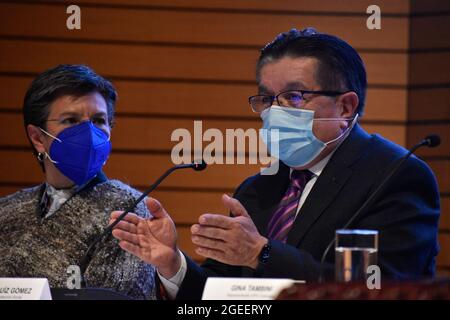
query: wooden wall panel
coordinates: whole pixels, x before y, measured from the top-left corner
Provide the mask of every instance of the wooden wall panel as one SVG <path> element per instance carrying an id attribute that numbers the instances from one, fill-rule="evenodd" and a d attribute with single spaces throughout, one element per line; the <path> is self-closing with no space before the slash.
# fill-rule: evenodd
<path id="1" fill-rule="evenodd" d="M 185 43 L 227 45 L 238 45 L 262 47 L 274 35 L 294 27 L 300 29 L 312 25 L 324 32 L 332 32 L 338 36 L 347 36 L 349 42 L 357 48 L 373 48 L 408 49 L 407 36 L 408 21 L 403 18 L 386 17 L 383 21 L 383 28 L 378 32 L 374 33 L 365 27 L 366 16 L 336 16 L 285 14 L 279 16 L 275 13 L 270 15 L 258 13 L 234 13 L 212 12 L 206 14 L 202 12 L 165 10 L 145 10 L 121 8 L 101 8 L 89 7 L 83 8 L 83 23 L 89 26 L 76 32 L 69 32 L 66 26 L 60 22 L 66 20 L 65 5 L 58 5 L 0 4 L 0 35 L 17 36 L 24 36 L 55 37 L 69 39 L 84 39 L 108 41 L 121 41 Z M 347 30 L 354 30 L 350 35 Z M 11 16 L 10 12 L 16 13 Z"/>
<path id="2" fill-rule="evenodd" d="M 0 110 L 15 110 L 18 112 L 22 112 L 22 107 L 24 95 L 34 77 L 14 77 L 4 76 L 0 75 L 0 97 L 3 99 L 0 99 Z"/>
<path id="3" fill-rule="evenodd" d="M 410 33 L 414 35 L 411 39 L 410 45 L 411 49 L 420 49 L 441 48 L 448 48 L 448 40 L 450 37 L 450 28 L 447 27 L 450 25 L 450 15 L 435 15 L 433 16 L 420 16 L 411 18 Z"/>
<path id="4" fill-rule="evenodd" d="M 216 116 L 252 118 L 256 116 L 249 107 L 247 97 L 257 93 L 256 84 L 228 84 L 206 83 L 178 82 L 144 81 L 127 81 L 117 80 L 113 82 L 119 94 L 116 110 L 119 114 L 169 115 L 172 117 L 182 115 L 207 117 Z M 366 106 L 363 121 L 406 121 L 407 117 L 407 89 L 375 88 L 368 88 Z M 4 97 L 0 102 L 0 109 L 21 111 L 23 96 L 31 82 L 33 78 L 28 76 L 0 76 L 0 96 Z M 446 96 L 450 95 L 450 91 L 441 93 L 438 89 L 434 91 L 415 96 L 412 100 L 417 100 L 417 110 L 423 109 L 423 102 L 429 102 L 431 95 L 435 101 L 447 103 Z M 436 109 L 442 103 L 433 103 L 433 108 Z M 450 105 L 448 109 L 442 110 L 441 113 L 450 111 Z"/>
<path id="5" fill-rule="evenodd" d="M 61 63 L 82 63 L 90 65 L 99 73 L 111 77 L 177 79 L 194 79 L 210 81 L 237 81 L 254 82 L 254 65 L 257 58 L 256 50 L 185 47 L 127 45 L 125 51 L 123 45 L 111 44 L 78 43 L 68 42 L 64 44 L 46 41 L 0 40 L 0 45 L 3 49 L 0 53 L 0 73 L 27 72 L 36 73 Z M 369 82 L 373 84 L 396 85 L 405 85 L 407 77 L 407 55 L 400 53 L 361 53 L 367 68 Z M 33 59 L 29 58 L 29 52 L 33 52 Z M 98 54 L 102 52 L 108 54 Z"/>
<path id="6" fill-rule="evenodd" d="M 369 88 L 367 91 L 366 104 L 362 121 L 368 121 L 375 120 L 381 122 L 394 121 L 399 122 L 407 120 L 407 107 L 406 103 L 407 99 L 407 90 L 398 88 L 394 89 L 388 88 Z"/>
<path id="7" fill-rule="evenodd" d="M 440 121 L 445 120 L 450 120 L 450 87 L 444 88 L 415 89 L 408 92 L 408 103 L 409 101 L 408 116 L 410 121 L 421 121 L 436 120 Z"/>
<path id="8" fill-rule="evenodd" d="M 145 46 L 134 45 L 122 46 L 123 45 L 80 43 L 68 42 L 63 45 L 53 42 L 41 41 L 0 40 L 0 45 L 3 49 L 0 53 L 0 72 L 40 72 L 59 63 L 81 63 L 90 65 L 98 72 L 107 76 L 134 78 L 158 78 L 197 79 L 209 81 L 219 80 L 226 81 L 253 81 L 254 65 L 256 57 L 254 50 L 183 47 Z M 29 52 L 33 52 L 33 58 L 29 59 Z"/>
<path id="9" fill-rule="evenodd" d="M 442 86 L 442 84 L 449 84 L 450 82 L 450 64 L 450 51 L 431 51 L 412 53 L 410 56 L 410 71 L 409 75 L 410 81 L 410 85 L 415 86 Z"/>
<path id="10" fill-rule="evenodd" d="M 299 0 L 283 0 L 282 2 L 278 0 L 242 0 L 238 1 L 220 0 L 188 0 L 128 0 L 125 2 L 122 0 L 91 0 L 88 2 L 81 0 L 76 0 L 72 1 L 63 1 L 66 3 L 81 4 L 93 6 L 101 5 L 119 7 L 131 7 L 151 9 L 152 8 L 171 8 L 181 10 L 208 10 L 206 9 L 234 12 L 245 11 L 256 12 L 267 12 L 271 14 L 275 12 L 314 12 L 323 13 L 331 15 L 337 15 L 341 13 L 351 13 L 364 15 L 367 7 L 374 2 L 370 0 L 321 0 L 320 2 Z M 388 0 L 380 0 L 376 3 L 383 7 L 383 11 L 389 14 L 404 15 L 410 13 L 410 0 L 398 0 L 394 1 Z M 60 3 L 64 0 L 48 0 L 45 2 L 54 3 Z M 431 0 L 434 2 L 444 1 L 446 0 Z M 433 9 L 432 7 L 427 10 Z"/>
<path id="11" fill-rule="evenodd" d="M 416 15 L 423 15 L 428 13 L 443 14 L 441 13 L 448 14 L 450 11 L 450 2 L 446 0 L 411 0 L 409 9 L 411 14 Z"/>

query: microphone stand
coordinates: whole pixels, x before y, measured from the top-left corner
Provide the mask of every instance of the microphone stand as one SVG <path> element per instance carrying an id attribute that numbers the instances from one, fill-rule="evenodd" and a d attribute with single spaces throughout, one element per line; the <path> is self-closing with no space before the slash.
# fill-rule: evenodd
<path id="1" fill-rule="evenodd" d="M 173 172 L 180 169 L 192 168 L 197 171 L 205 170 L 206 164 L 203 160 L 202 163 L 183 164 L 174 166 L 170 168 L 162 175 L 157 179 L 155 183 L 151 185 L 148 189 L 143 192 L 139 198 L 134 201 L 114 222 L 105 228 L 103 232 L 96 237 L 91 243 L 82 259 L 81 260 L 79 265 L 80 269 L 81 281 L 81 287 L 86 288 L 85 273 L 93 257 L 94 252 L 100 242 L 105 236 L 109 236 L 112 232 L 113 228 L 121 221 L 126 217 L 126 215 L 135 209 L 136 205 L 155 189 L 156 189 L 163 180 Z"/>

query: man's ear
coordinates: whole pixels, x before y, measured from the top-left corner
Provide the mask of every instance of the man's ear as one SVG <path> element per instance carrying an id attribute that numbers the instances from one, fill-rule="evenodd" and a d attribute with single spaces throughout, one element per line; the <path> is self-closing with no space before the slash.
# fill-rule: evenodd
<path id="1" fill-rule="evenodd" d="M 340 117 L 343 117 L 348 118 L 353 117 L 356 113 L 359 102 L 359 99 L 356 93 L 352 91 L 340 95 L 339 98 L 338 103 L 341 107 L 341 112 Z"/>
<path id="2" fill-rule="evenodd" d="M 46 151 L 44 145 L 44 136 L 41 130 L 37 127 L 33 125 L 29 124 L 26 129 L 27 129 L 27 133 L 29 138 L 37 152 L 44 152 Z"/>

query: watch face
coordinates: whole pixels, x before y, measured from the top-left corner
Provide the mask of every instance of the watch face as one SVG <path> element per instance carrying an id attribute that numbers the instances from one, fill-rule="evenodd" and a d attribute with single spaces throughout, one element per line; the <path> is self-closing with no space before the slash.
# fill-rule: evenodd
<path id="1" fill-rule="evenodd" d="M 271 246 L 268 244 L 266 244 L 263 248 L 260 255 L 260 259 L 259 259 L 261 263 L 266 263 L 268 259 L 269 259 Z"/>

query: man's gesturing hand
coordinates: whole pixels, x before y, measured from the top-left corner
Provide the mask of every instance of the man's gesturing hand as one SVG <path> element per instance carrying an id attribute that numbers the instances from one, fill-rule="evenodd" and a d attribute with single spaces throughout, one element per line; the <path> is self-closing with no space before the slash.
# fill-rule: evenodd
<path id="1" fill-rule="evenodd" d="M 168 279 L 175 275 L 180 267 L 181 261 L 177 246 L 177 235 L 175 226 L 170 216 L 156 199 L 150 198 L 146 198 L 146 204 L 153 217 L 149 219 L 142 218 L 133 213 L 127 214 L 124 220 L 119 222 L 113 230 L 112 235 L 120 241 L 119 244 L 122 249 L 133 254 L 142 260 L 157 267 L 160 274 Z M 114 211 L 111 215 L 110 224 L 114 222 L 119 217 L 122 212 L 118 211 Z"/>
<path id="2" fill-rule="evenodd" d="M 226 208 L 230 210 L 234 217 L 228 217 L 216 214 L 204 214 L 199 217 L 199 224 L 194 224 L 191 228 L 192 238 L 192 242 L 197 246 L 196 251 L 199 255 L 219 261 L 227 264 L 239 266 L 247 266 L 256 269 L 258 262 L 258 257 L 263 247 L 267 242 L 267 239 L 260 235 L 252 220 L 245 209 L 239 201 L 224 194 L 222 200 Z"/>

